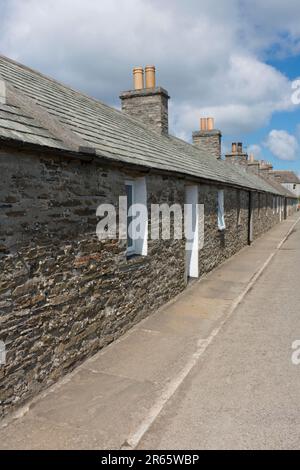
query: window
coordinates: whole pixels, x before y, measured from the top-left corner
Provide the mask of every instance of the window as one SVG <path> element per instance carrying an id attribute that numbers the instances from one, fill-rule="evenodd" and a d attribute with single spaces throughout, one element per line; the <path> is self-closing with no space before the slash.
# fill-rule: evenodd
<path id="1" fill-rule="evenodd" d="M 258 197 L 258 218 L 260 218 L 261 203 L 261 195 L 259 192 Z"/>
<path id="2" fill-rule="evenodd" d="M 129 228 L 131 223 L 132 223 L 133 217 L 130 211 L 131 206 L 132 207 L 134 199 L 134 185 L 133 181 L 127 181 L 126 184 L 127 207 L 127 253 L 130 254 L 135 252 L 135 241 L 131 236 L 129 232 Z"/>
<path id="3" fill-rule="evenodd" d="M 147 255 L 148 241 L 148 222 L 147 199 L 146 182 L 145 178 L 139 178 L 132 180 L 127 180 L 125 184 L 127 200 L 127 255 L 139 254 L 144 256 Z"/>
<path id="4" fill-rule="evenodd" d="M 221 230 L 225 230 L 226 226 L 225 224 L 224 207 L 224 190 L 220 190 L 219 192 L 218 190 L 218 229 Z"/>

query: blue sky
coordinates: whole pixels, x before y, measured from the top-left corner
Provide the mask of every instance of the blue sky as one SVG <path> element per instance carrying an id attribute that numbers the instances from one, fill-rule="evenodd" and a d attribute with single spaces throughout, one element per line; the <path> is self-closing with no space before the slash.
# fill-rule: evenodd
<path id="1" fill-rule="evenodd" d="M 198 130 L 200 117 L 212 116 L 223 133 L 224 151 L 229 148 L 232 141 L 240 141 L 259 158 L 272 162 L 275 168 L 291 169 L 300 174 L 300 106 L 292 103 L 292 82 L 300 76 L 300 0 L 209 0 L 79 0 L 0 0 L 0 52 L 114 106 L 119 108 L 119 92 L 132 88 L 132 67 L 139 65 L 155 64 L 157 71 L 157 83 L 167 89 L 171 95 L 170 112 L 171 132 L 189 141 L 193 130 Z"/>
<path id="2" fill-rule="evenodd" d="M 287 131 L 290 134 L 296 136 L 297 140 L 300 140 L 300 131 L 299 127 L 300 123 L 300 104 L 291 111 L 283 112 L 276 112 L 272 115 L 269 123 L 253 132 L 241 134 L 241 140 L 246 141 L 248 146 L 255 145 L 258 143 L 262 143 L 266 140 L 266 136 L 274 129 Z M 290 81 L 296 80 L 300 75 L 300 55 L 293 53 L 290 57 L 280 58 L 272 58 L 272 52 L 270 51 L 270 57 L 266 62 L 288 77 Z M 287 161 L 277 158 L 272 153 L 266 146 L 263 146 L 263 158 L 272 163 L 276 168 L 293 170 L 300 175 L 300 149 L 295 156 L 295 160 L 291 161 Z M 233 136 L 226 136 L 230 141 Z"/>

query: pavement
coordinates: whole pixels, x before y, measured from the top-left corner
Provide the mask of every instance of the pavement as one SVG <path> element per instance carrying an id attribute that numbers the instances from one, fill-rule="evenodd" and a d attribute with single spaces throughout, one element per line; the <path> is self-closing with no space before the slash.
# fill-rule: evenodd
<path id="1" fill-rule="evenodd" d="M 296 449 L 300 447 L 300 367 L 292 363 L 292 343 L 300 337 L 300 258 L 300 226 L 299 213 L 292 216 L 220 266 L 204 278 L 193 282 L 182 294 L 134 327 L 129 332 L 80 366 L 74 371 L 8 419 L 0 423 L 0 449 L 254 449 Z"/>

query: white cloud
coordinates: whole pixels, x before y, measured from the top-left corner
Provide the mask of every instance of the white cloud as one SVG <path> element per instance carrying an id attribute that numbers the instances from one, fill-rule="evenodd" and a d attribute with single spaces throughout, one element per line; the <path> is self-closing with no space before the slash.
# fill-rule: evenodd
<path id="1" fill-rule="evenodd" d="M 262 149 L 260 145 L 256 144 L 253 144 L 248 146 L 247 152 L 249 155 L 252 154 L 254 155 L 255 159 L 260 160 L 263 158 L 262 151 Z"/>
<path id="2" fill-rule="evenodd" d="M 297 159 L 297 155 L 299 150 L 299 144 L 297 140 L 294 136 L 283 130 L 272 130 L 269 134 L 265 142 L 265 146 L 272 152 L 272 154 L 281 160 L 291 161 Z"/>
<path id="3" fill-rule="evenodd" d="M 247 38 L 258 51 L 270 51 L 272 48 L 272 53 L 277 56 L 282 57 L 292 54 L 300 53 L 300 44 L 299 40 L 300 32 L 300 25 L 299 21 L 300 13 L 300 4 L 299 0 L 264 0 L 263 2 L 260 0 L 242 0 L 244 10 L 245 18 L 247 18 L 248 26 L 245 32 L 245 39 Z"/>
<path id="4" fill-rule="evenodd" d="M 274 112 L 293 109 L 291 101 L 291 84 L 285 76 L 264 61 L 264 54 L 275 42 L 281 51 L 294 50 L 300 40 L 300 1 L 286 0 L 283 5 L 279 0 L 254 1 L 234 0 L 213 0 L 209 2 L 202 0 L 163 0 L 75 0 L 0 0 L 1 19 L 0 38 L 0 49 L 3 53 L 53 76 L 106 102 L 118 106 L 118 92 L 131 88 L 131 66 L 154 63 L 158 70 L 158 84 L 166 87 L 172 96 L 171 117 L 171 129 L 177 133 L 188 137 L 198 127 L 199 117 L 203 115 L 212 115 L 223 132 L 236 134 L 250 132 L 267 124 Z M 288 5 L 293 5 L 293 15 Z"/>

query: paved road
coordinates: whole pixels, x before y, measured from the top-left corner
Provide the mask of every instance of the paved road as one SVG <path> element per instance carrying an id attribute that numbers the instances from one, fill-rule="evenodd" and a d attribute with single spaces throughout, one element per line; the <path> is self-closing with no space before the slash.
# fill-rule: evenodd
<path id="1" fill-rule="evenodd" d="M 137 325 L 121 338 L 85 362 L 72 373 L 17 413 L 17 418 L 0 423 L 0 449 L 123 449 L 139 447 L 148 449 L 263 448 L 300 448 L 300 366 L 291 364 L 292 343 L 300 337 L 300 222 L 278 251 L 278 246 L 290 231 L 299 216 L 299 212 L 275 227 L 249 247 L 244 249 L 203 279 L 194 283 L 173 301 Z M 272 260 L 261 276 L 258 275 L 273 255 Z"/>
<path id="2" fill-rule="evenodd" d="M 261 277 L 234 313 L 214 342 L 209 346 L 201 360 L 170 401 L 140 443 L 139 448 L 156 449 L 172 448 L 203 449 L 248 449 L 281 448 L 300 449 L 300 366 L 293 365 L 291 360 L 293 340 L 300 340 L 300 225 L 299 223 L 273 259 Z"/>

